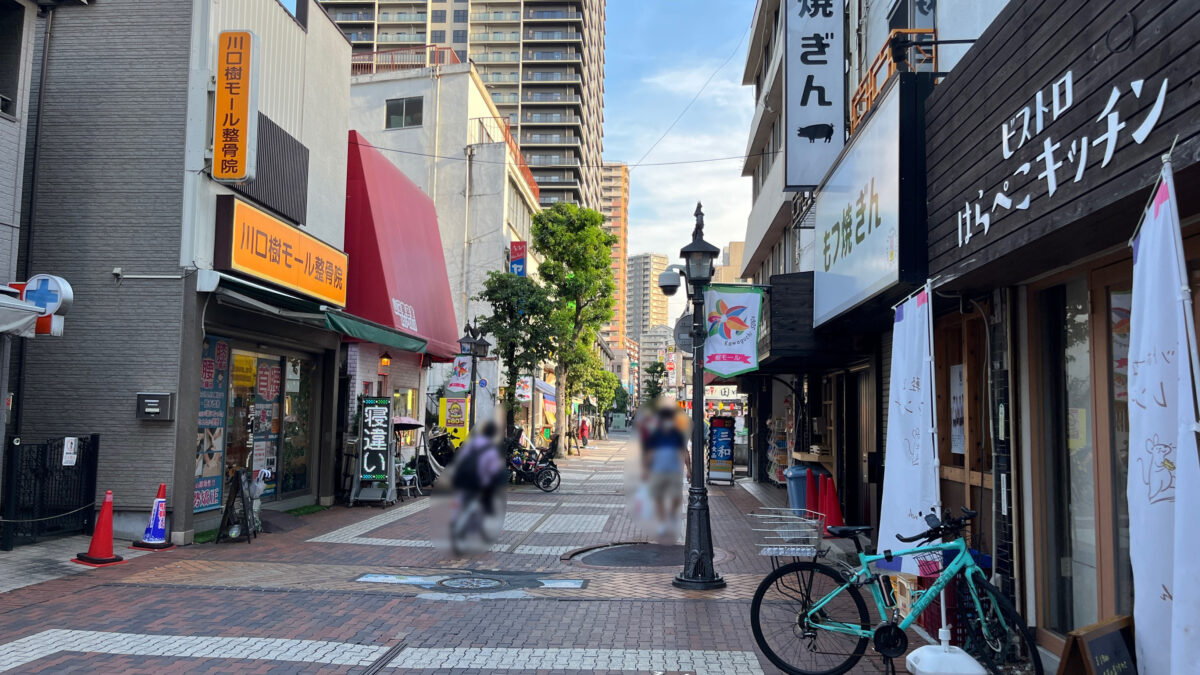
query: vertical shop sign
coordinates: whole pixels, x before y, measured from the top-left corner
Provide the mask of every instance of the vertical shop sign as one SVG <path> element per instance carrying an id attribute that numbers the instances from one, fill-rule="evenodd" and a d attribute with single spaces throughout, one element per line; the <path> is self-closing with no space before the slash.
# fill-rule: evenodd
<path id="1" fill-rule="evenodd" d="M 253 425 L 253 468 L 257 471 L 265 470 L 269 472 L 263 496 L 273 495 L 276 490 L 277 462 L 280 433 L 280 401 L 282 370 L 279 358 L 258 358 L 256 370 L 255 401 Z"/>
<path id="2" fill-rule="evenodd" d="M 515 241 L 510 244 L 510 256 L 509 269 L 510 273 L 519 276 L 526 276 L 527 241 Z"/>
<path id="3" fill-rule="evenodd" d="M 384 481 L 388 479 L 390 462 L 391 399 L 384 397 L 362 399 L 362 407 L 360 429 L 360 446 L 362 450 L 360 454 L 359 479 L 365 481 Z"/>
<path id="4" fill-rule="evenodd" d="M 719 416 L 714 418 L 710 421 L 709 440 L 709 467 L 708 478 L 710 482 L 716 480 L 733 482 L 733 440 L 735 425 L 734 417 Z"/>
<path id="5" fill-rule="evenodd" d="M 226 422 L 230 369 L 230 343 L 226 340 L 209 336 L 203 341 L 200 365 L 200 382 L 195 471 L 194 512 L 201 512 L 220 508 L 222 499 Z"/>
<path id="6" fill-rule="evenodd" d="M 844 2 L 831 0 L 785 0 L 784 109 L 783 141 L 785 160 L 785 187 L 789 189 L 810 189 L 818 185 L 838 156 L 845 142 L 844 27 Z"/>
<path id="7" fill-rule="evenodd" d="M 949 374 L 951 439 L 951 450 L 953 454 L 965 454 L 965 406 L 963 364 L 955 364 L 950 366 Z"/>
<path id="8" fill-rule="evenodd" d="M 258 47 L 257 36 L 250 31 L 222 31 L 218 37 L 217 72 L 216 76 L 217 86 L 215 95 L 212 176 L 218 183 L 244 183 L 255 178 L 258 105 Z"/>

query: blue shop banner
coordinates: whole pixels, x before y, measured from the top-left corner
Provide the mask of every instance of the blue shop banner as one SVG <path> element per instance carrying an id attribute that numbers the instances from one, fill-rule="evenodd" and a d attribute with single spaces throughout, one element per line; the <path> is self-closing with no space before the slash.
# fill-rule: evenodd
<path id="1" fill-rule="evenodd" d="M 718 416 L 710 419 L 709 438 L 709 462 L 708 481 L 733 481 L 733 475 L 734 417 Z"/>

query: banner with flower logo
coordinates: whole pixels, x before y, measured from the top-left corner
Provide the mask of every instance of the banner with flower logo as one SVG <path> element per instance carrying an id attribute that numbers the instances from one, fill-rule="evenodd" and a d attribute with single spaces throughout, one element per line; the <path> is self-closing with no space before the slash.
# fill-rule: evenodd
<path id="1" fill-rule="evenodd" d="M 458 356 L 452 363 L 449 380 L 447 381 L 446 390 L 453 392 L 466 392 L 470 387 L 470 376 L 471 358 L 468 356 Z"/>
<path id="2" fill-rule="evenodd" d="M 706 337 L 704 345 L 704 371 L 725 377 L 751 372 L 758 369 L 758 358 L 757 345 L 762 305 L 763 289 L 754 286 L 729 284 L 709 286 L 705 293 Z"/>
<path id="3" fill-rule="evenodd" d="M 515 389 L 515 398 L 519 401 L 530 401 L 532 398 L 532 378 L 527 376 L 519 379 L 516 384 Z"/>

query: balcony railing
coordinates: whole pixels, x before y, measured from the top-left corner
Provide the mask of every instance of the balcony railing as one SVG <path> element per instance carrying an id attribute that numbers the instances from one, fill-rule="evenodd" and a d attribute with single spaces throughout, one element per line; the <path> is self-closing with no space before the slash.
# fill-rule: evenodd
<path id="1" fill-rule="evenodd" d="M 470 130 L 472 144 L 506 142 L 518 168 L 536 199 L 540 196 L 539 188 L 526 160 L 519 147 L 513 138 L 510 131 L 509 120 L 505 118 L 485 117 L 481 118 L 473 118 Z"/>
<path id="2" fill-rule="evenodd" d="M 424 68 L 436 65 L 447 65 L 461 63 L 451 48 L 428 45 L 426 46 L 402 48 L 352 55 L 351 60 L 352 75 L 366 75 L 375 73 Z"/>
<path id="3" fill-rule="evenodd" d="M 534 93 L 526 94 L 522 99 L 523 102 L 537 103 L 576 103 L 581 102 L 581 96 L 573 94 L 551 93 Z"/>
<path id="4" fill-rule="evenodd" d="M 581 145 L 581 138 L 575 136 L 551 134 L 528 134 L 521 137 L 522 144 L 570 145 Z"/>
<path id="5" fill-rule="evenodd" d="M 351 42 L 370 42 L 374 41 L 374 34 L 370 31 L 357 31 L 345 33 L 347 39 Z"/>
<path id="6" fill-rule="evenodd" d="M 578 62 L 582 60 L 581 54 L 569 52 L 541 52 L 527 51 L 524 58 L 528 61 L 555 61 Z"/>
<path id="7" fill-rule="evenodd" d="M 475 53 L 468 56 L 470 60 L 479 63 L 516 63 L 520 62 L 520 58 L 519 54 L 501 54 Z"/>
<path id="8" fill-rule="evenodd" d="M 517 94 L 505 94 L 493 93 L 491 96 L 493 103 L 500 105 L 509 105 L 518 103 L 519 99 Z"/>
<path id="9" fill-rule="evenodd" d="M 577 82 L 581 81 L 581 76 L 576 73 L 546 72 L 526 72 L 523 78 L 524 82 Z"/>
<path id="10" fill-rule="evenodd" d="M 895 72 L 895 64 L 891 57 L 891 48 L 892 40 L 900 36 L 916 42 L 923 37 L 928 37 L 930 41 L 936 40 L 936 31 L 932 29 L 897 29 L 890 32 L 888 40 L 875 58 L 859 84 L 851 99 L 850 110 L 850 133 L 854 133 L 858 125 L 871 109 L 883 86 Z M 929 71 L 936 72 L 936 46 L 913 46 L 908 49 L 907 61 L 912 71 Z"/>
<path id="11" fill-rule="evenodd" d="M 582 13 L 562 10 L 528 10 L 525 15 L 526 20 L 557 20 L 568 19 L 573 20 L 582 19 Z"/>
<path id="12" fill-rule="evenodd" d="M 380 23 L 425 23 L 427 19 L 427 14 L 419 14 L 397 13 L 381 12 L 379 18 Z"/>
<path id="13" fill-rule="evenodd" d="M 520 21 L 521 17 L 519 10 L 511 12 L 494 12 L 474 13 L 470 15 L 471 21 L 496 22 Z"/>
<path id="14" fill-rule="evenodd" d="M 523 123 L 566 124 L 577 124 L 581 123 L 581 118 L 577 116 L 573 115 L 557 113 L 526 113 L 521 118 Z"/>
<path id="15" fill-rule="evenodd" d="M 582 40 L 582 33 L 570 31 L 527 31 L 525 34 L 525 40 L 541 41 L 540 40 L 554 41 L 577 40 Z"/>
<path id="16" fill-rule="evenodd" d="M 334 16 L 334 20 L 340 22 L 369 22 L 374 20 L 373 12 L 365 11 L 361 11 L 359 12 L 337 12 Z"/>
<path id="17" fill-rule="evenodd" d="M 517 73 L 507 73 L 494 72 L 481 75 L 481 79 L 487 83 L 500 83 L 515 84 L 519 82 L 519 78 Z"/>
<path id="18" fill-rule="evenodd" d="M 483 33 L 471 34 L 470 38 L 472 42 L 520 42 L 520 32 L 511 32 L 507 33 L 501 32 L 492 32 L 490 33 Z"/>
<path id="19" fill-rule="evenodd" d="M 383 43 L 389 42 L 394 43 L 423 44 L 427 44 L 427 35 L 424 33 L 406 34 L 408 33 L 396 33 L 380 32 L 376 41 Z"/>
<path id="20" fill-rule="evenodd" d="M 580 166 L 580 159 L 573 157 L 533 155 L 527 157 L 527 161 L 530 166 L 562 166 L 575 167 Z"/>

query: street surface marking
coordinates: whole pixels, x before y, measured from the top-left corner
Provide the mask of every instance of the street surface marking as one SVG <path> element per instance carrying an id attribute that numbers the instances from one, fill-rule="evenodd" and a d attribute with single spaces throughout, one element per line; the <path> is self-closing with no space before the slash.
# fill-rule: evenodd
<path id="1" fill-rule="evenodd" d="M 541 513 L 513 512 L 506 512 L 503 529 L 507 531 L 512 531 L 527 532 L 541 519 L 547 514 Z"/>
<path id="2" fill-rule="evenodd" d="M 237 658 L 350 666 L 364 666 L 370 664 L 386 651 L 388 647 L 326 641 L 255 637 L 227 637 L 163 635 L 51 629 L 5 644 L 0 651 L 0 671 L 12 670 L 59 652 L 83 652 L 124 655 L 233 659 Z"/>
<path id="3" fill-rule="evenodd" d="M 602 532 L 609 517 L 608 515 L 587 515 L 551 514 L 542 524 L 537 527 L 536 531 L 540 533 L 595 533 Z"/>
<path id="4" fill-rule="evenodd" d="M 564 649 L 520 648 L 411 648 L 403 650 L 387 667 L 417 669 L 552 670 L 594 671 L 598 670 L 655 671 L 689 671 L 699 675 L 733 673 L 763 673 L 757 658 L 751 651 L 601 649 L 568 648 Z"/>
<path id="5" fill-rule="evenodd" d="M 367 533 L 422 511 L 429 507 L 431 499 L 421 499 L 421 500 L 386 511 L 378 515 L 356 523 L 351 524 L 307 540 L 308 542 L 323 543 L 364 543 L 350 540 L 359 538 Z"/>

